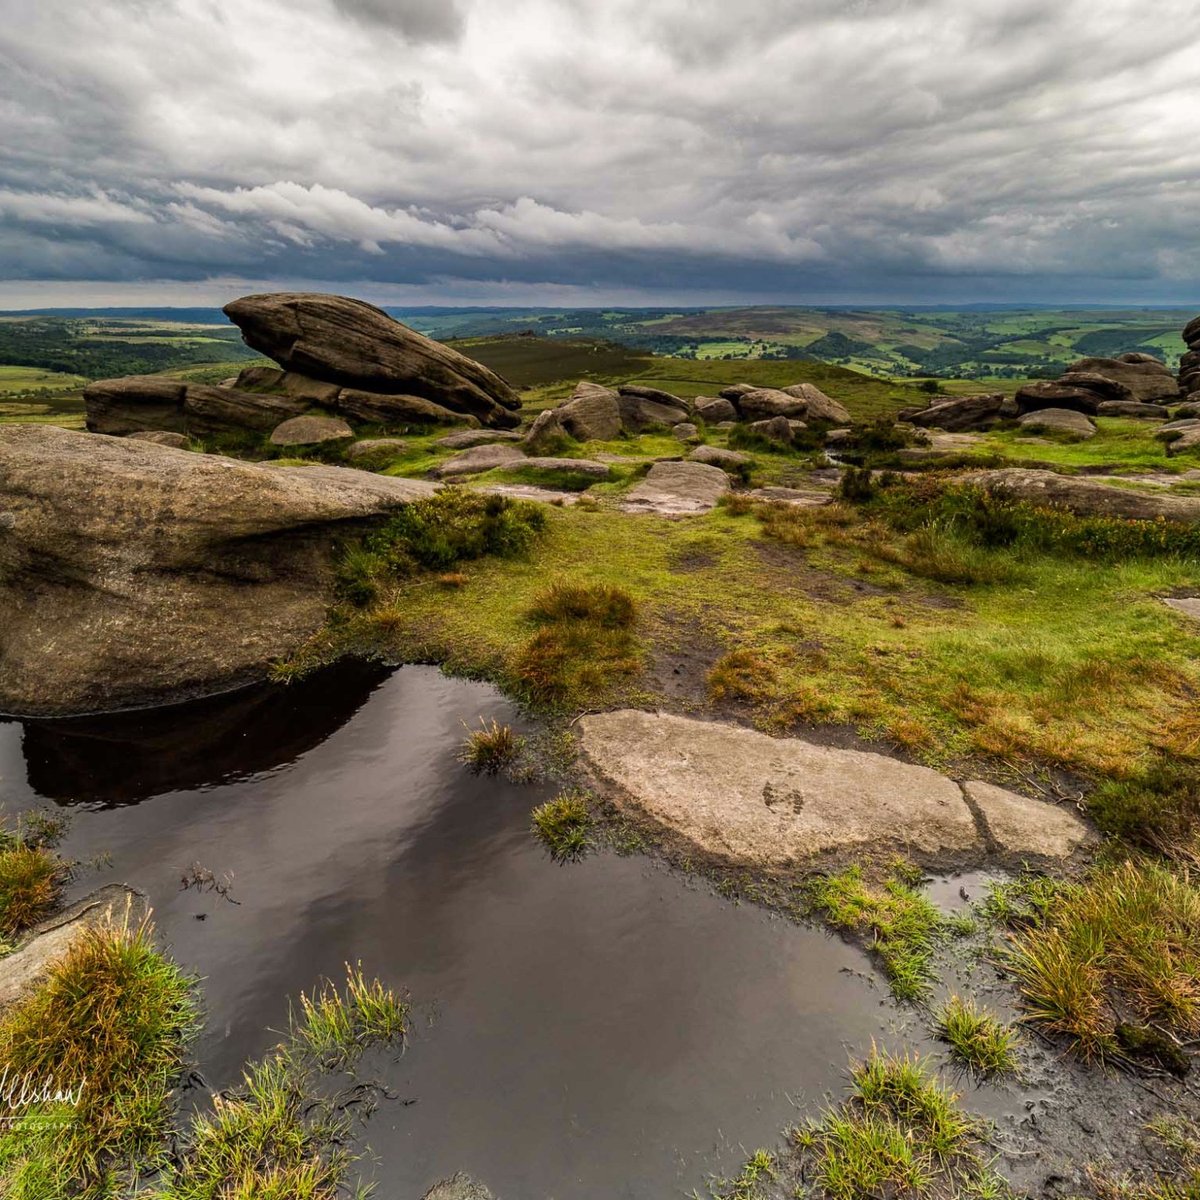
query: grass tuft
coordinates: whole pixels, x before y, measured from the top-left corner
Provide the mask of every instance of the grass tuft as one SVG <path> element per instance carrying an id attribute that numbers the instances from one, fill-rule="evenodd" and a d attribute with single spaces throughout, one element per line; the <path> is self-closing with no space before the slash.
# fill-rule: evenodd
<path id="1" fill-rule="evenodd" d="M 935 1027 L 936 1035 L 950 1045 L 955 1058 L 966 1067 L 983 1077 L 1016 1072 L 1017 1067 L 1016 1048 L 1017 1036 L 1015 1029 L 1001 1022 L 996 1016 L 980 1009 L 974 1002 L 953 994 L 937 1012 Z"/>
<path id="2" fill-rule="evenodd" d="M 0 1191 L 11 1200 L 44 1200 L 56 1196 L 109 1197 L 122 1181 L 160 1165 L 174 1110 L 171 1089 L 182 1068 L 185 1045 L 195 1026 L 195 1008 L 189 983 L 177 966 L 155 950 L 148 925 L 137 928 L 91 928 L 77 938 L 40 987 L 0 1019 L 0 1060 L 14 1077 L 28 1075 L 35 1080 L 53 1079 L 57 1088 L 78 1089 L 78 1103 L 49 1102 L 26 1109 L 21 1119 L 0 1128 Z"/>
<path id="3" fill-rule="evenodd" d="M 293 1013 L 291 1032 L 293 1041 L 304 1048 L 324 1070 L 344 1068 L 357 1060 L 365 1048 L 373 1044 L 402 1041 L 407 1031 L 408 1006 L 405 999 L 375 980 L 368 981 L 363 975 L 360 963 L 353 967 L 346 965 L 346 984 L 342 990 L 324 979 L 311 996 L 302 992 L 299 999 L 301 1019 L 297 1021 Z"/>
<path id="4" fill-rule="evenodd" d="M 957 931 L 955 924 L 943 916 L 933 904 L 912 886 L 906 873 L 896 871 L 880 886 L 869 885 L 864 879 L 860 867 L 852 866 L 841 872 L 815 880 L 809 887 L 809 904 L 836 928 L 869 936 L 872 948 L 878 955 L 893 992 L 899 999 L 912 1001 L 926 995 L 933 977 L 932 960 L 936 947 Z"/>
<path id="5" fill-rule="evenodd" d="M 1190 872 L 1177 873 L 1162 862 L 1129 860 L 1095 868 L 1082 883 L 1061 885 L 1035 923 L 1013 933 L 1002 962 L 1016 979 L 1029 1018 L 1049 1031 L 1066 1035 L 1083 1058 L 1147 1056 L 1174 1070 L 1179 1058 L 1171 1049 L 1200 1035 L 1200 893 Z"/>
<path id="6" fill-rule="evenodd" d="M 581 859 L 586 852 L 593 820 L 586 794 L 571 790 L 537 807 L 532 811 L 532 830 L 556 861 L 571 861 Z"/>
<path id="7" fill-rule="evenodd" d="M 494 719 L 489 723 L 481 717 L 479 730 L 469 730 L 459 757 L 477 774 L 496 775 L 515 760 L 524 745 L 524 739 L 514 733 L 510 726 L 501 724 Z"/>
<path id="8" fill-rule="evenodd" d="M 709 699 L 715 703 L 735 699 L 754 701 L 764 699 L 769 695 L 776 676 L 774 668 L 765 656 L 748 648 L 740 648 L 726 653 L 713 664 L 707 675 L 707 687 Z"/>

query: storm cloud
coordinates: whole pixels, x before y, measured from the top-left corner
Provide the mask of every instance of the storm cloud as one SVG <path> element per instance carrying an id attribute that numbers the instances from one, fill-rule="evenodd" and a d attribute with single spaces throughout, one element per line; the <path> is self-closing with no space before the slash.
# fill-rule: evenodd
<path id="1" fill-rule="evenodd" d="M 521 0 L 7 0 L 0 32 L 0 303 L 171 292 L 217 299 L 248 281 L 348 288 L 377 298 L 545 303 L 753 300 L 1190 300 L 1200 294 L 1200 17 L 1193 0 L 994 0 L 985 6 L 954 0 Z"/>

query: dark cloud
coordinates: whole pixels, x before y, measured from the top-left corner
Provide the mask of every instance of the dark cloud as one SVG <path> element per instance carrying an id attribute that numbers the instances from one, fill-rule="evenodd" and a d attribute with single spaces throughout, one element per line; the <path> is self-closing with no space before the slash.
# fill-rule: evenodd
<path id="1" fill-rule="evenodd" d="M 984 7 L 955 0 L 747 0 L 733 20 L 726 0 L 311 0 L 12 0 L 0 35 L 0 105 L 6 149 L 0 165 L 0 278 L 11 280 L 303 279 L 456 295 L 596 294 L 732 295 L 770 299 L 1187 299 L 1200 291 L 1200 145 L 1193 134 L 1200 83 L 1200 12 L 1190 0 L 1160 0 L 1150 21 L 1136 0 L 995 0 Z"/>

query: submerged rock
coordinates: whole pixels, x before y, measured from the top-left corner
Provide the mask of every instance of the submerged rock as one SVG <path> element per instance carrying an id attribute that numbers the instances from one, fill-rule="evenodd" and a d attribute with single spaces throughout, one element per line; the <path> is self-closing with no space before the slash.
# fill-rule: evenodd
<path id="1" fill-rule="evenodd" d="M 476 1182 L 464 1173 L 460 1172 L 453 1176 L 436 1184 L 423 1196 L 421 1200 L 494 1200 L 492 1193 L 483 1185 Z"/>
<path id="2" fill-rule="evenodd" d="M 323 624 L 330 597 L 337 541 L 435 489 L 427 482 L 386 478 L 347 468 L 317 465 L 290 470 L 43 425 L 0 426 L 0 506 L 5 532 L 0 547 L 0 601 L 7 616 L 0 632 L 0 711 L 24 715 L 58 715 L 125 708 L 205 695 L 265 677 L 272 662 L 295 651 Z"/>
<path id="3" fill-rule="evenodd" d="M 241 329 L 244 341 L 288 370 L 348 388 L 383 394 L 409 394 L 422 397 L 452 411 L 473 415 L 486 425 L 516 427 L 520 399 L 514 389 L 495 372 L 451 348 L 434 341 L 394 320 L 384 311 L 363 301 L 341 296 L 307 293 L 270 293 L 243 297 L 225 306 L 224 313 Z"/>

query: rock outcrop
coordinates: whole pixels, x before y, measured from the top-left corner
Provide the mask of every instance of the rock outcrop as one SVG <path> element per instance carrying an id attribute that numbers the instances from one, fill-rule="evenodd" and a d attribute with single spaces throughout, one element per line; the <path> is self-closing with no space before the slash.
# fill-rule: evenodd
<path id="1" fill-rule="evenodd" d="M 617 393 L 592 382 L 582 381 L 576 387 L 570 399 L 556 410 L 558 420 L 564 432 L 577 441 L 584 442 L 591 440 L 611 440 L 619 436 L 622 428 L 620 407 Z"/>
<path id="2" fill-rule="evenodd" d="M 1140 491 L 1087 477 L 1061 475 L 1052 471 L 1020 468 L 1003 468 L 966 473 L 958 477 L 959 482 L 976 486 L 992 493 L 1039 506 L 1059 508 L 1085 516 L 1105 516 L 1132 519 L 1172 521 L 1191 524 L 1200 521 L 1200 497 L 1175 496 L 1159 491 Z"/>
<path id="3" fill-rule="evenodd" d="M 990 428 L 1007 417 L 1015 415 L 1015 406 L 1001 393 L 992 393 L 942 399 L 937 397 L 925 409 L 905 409 L 899 414 L 900 419 L 922 428 L 936 428 L 952 432 L 957 432 Z"/>
<path id="4" fill-rule="evenodd" d="M 264 677 L 271 662 L 294 652 L 323 622 L 330 597 L 335 550 L 341 536 L 362 530 L 435 487 L 430 483 L 377 476 L 346 468 L 319 465 L 288 469 L 196 454 L 138 440 L 92 435 L 41 425 L 0 426 L 0 593 L 6 618 L 0 631 L 0 711 L 24 715 L 56 715 L 142 706 L 216 692 Z"/>
<path id="5" fill-rule="evenodd" d="M 1098 432 L 1093 422 L 1081 412 L 1067 409 L 1048 408 L 1029 413 L 1019 419 L 1018 425 L 1030 432 L 1039 433 L 1048 433 L 1064 439 L 1078 441 L 1090 439 Z"/>
<path id="6" fill-rule="evenodd" d="M 449 410 L 474 416 L 487 426 L 514 427 L 520 398 L 512 387 L 489 368 L 401 324 L 380 309 L 361 300 L 332 295 L 301 293 L 273 293 L 243 297 L 225 306 L 224 313 L 240 328 L 245 343 L 292 372 L 369 393 L 417 395 Z"/>
<path id="7" fill-rule="evenodd" d="M 730 487 L 728 475 L 718 467 L 694 461 L 662 461 L 652 465 L 645 479 L 628 492 L 622 504 L 624 511 L 651 513 L 670 516 L 693 515 L 711 510 Z"/>

